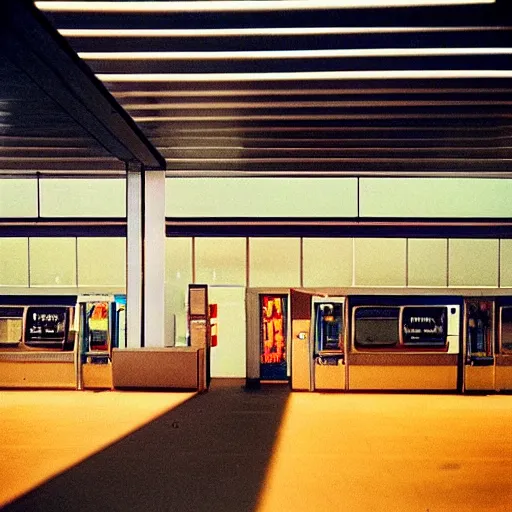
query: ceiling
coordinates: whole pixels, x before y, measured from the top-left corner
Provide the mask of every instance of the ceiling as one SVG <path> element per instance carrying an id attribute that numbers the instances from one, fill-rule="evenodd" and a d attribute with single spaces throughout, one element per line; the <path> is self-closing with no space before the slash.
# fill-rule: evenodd
<path id="1" fill-rule="evenodd" d="M 3 0 L 0 6 L 0 174 L 11 176 L 38 173 L 59 173 L 71 168 L 75 174 L 105 173 L 114 170 L 124 174 L 126 163 L 165 169 L 165 162 L 141 131 L 90 70 L 76 55 L 32 3 L 25 0 Z"/>
<path id="2" fill-rule="evenodd" d="M 45 1 L 35 2 L 166 159 L 168 176 L 479 176 L 512 177 L 512 20 L 504 1 L 452 1 L 443 6 L 439 0 L 407 1 L 343 0 L 213 1 L 161 2 L 75 2 Z M 59 147 L 42 150 L 41 155 L 69 156 L 67 149 Z M 53 159 L 52 167 L 70 171 L 76 164 Z M 89 167 L 100 169 L 114 168 L 109 162 L 88 160 Z M 370 7 L 393 2 L 395 7 Z"/>

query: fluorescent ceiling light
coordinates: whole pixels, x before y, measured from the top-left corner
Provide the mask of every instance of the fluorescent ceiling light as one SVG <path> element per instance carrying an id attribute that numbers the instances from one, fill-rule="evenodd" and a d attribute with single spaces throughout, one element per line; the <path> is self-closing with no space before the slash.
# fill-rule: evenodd
<path id="1" fill-rule="evenodd" d="M 111 60 L 115 61 L 134 60 L 155 61 L 178 60 L 250 60 L 283 59 L 326 58 L 404 57 L 447 56 L 480 55 L 512 55 L 512 48 L 502 47 L 470 47 L 468 48 L 392 48 L 358 49 L 300 50 L 250 51 L 198 51 L 168 52 L 164 51 L 158 52 L 82 52 L 78 53 L 79 57 L 85 60 Z"/>
<path id="2" fill-rule="evenodd" d="M 396 113 L 382 114 L 369 114 L 352 114 L 298 115 L 244 115 L 210 116 L 134 116 L 133 119 L 137 122 L 143 123 L 150 122 L 182 122 L 186 121 L 199 122 L 251 121 L 309 120 L 358 120 L 381 119 L 470 119 L 504 118 L 507 119 L 512 119 L 512 113 L 482 114 L 483 113 L 467 114 L 400 114 Z"/>
<path id="3" fill-rule="evenodd" d="M 337 88 L 311 89 L 247 89 L 225 90 L 196 89 L 192 90 L 147 90 L 111 91 L 115 98 L 164 98 L 225 97 L 272 96 L 292 96 L 297 95 L 302 96 L 319 95 L 336 96 L 345 95 L 365 96 L 369 94 L 404 94 L 404 88 L 367 88 L 355 89 L 347 88 L 341 89 Z M 512 89 L 506 88 L 444 88 L 435 87 L 431 88 L 410 88 L 406 89 L 407 94 L 449 94 L 453 93 L 462 94 L 496 94 L 503 93 L 508 94 L 512 93 Z"/>
<path id="4" fill-rule="evenodd" d="M 207 74 L 197 73 L 180 73 L 174 74 L 170 73 L 140 74 L 97 74 L 98 79 L 104 82 L 208 82 L 216 81 L 221 82 L 241 82 L 315 80 L 373 80 L 396 79 L 454 79 L 477 78 L 512 78 L 512 70 L 396 70 L 394 71 L 334 71 L 300 72 L 250 73 L 211 73 Z"/>
<path id="5" fill-rule="evenodd" d="M 123 2 L 109 1 L 35 1 L 36 6 L 43 11 L 52 12 L 74 12 L 159 13 L 194 12 L 221 12 L 315 10 L 366 8 L 381 8 L 423 6 L 439 6 L 481 4 L 493 4 L 496 0 L 313 0 L 290 0 L 270 1 L 266 0 L 222 1 L 213 0 L 213 1 L 130 1 Z"/>
<path id="6" fill-rule="evenodd" d="M 84 38 L 95 37 L 118 38 L 122 37 L 127 38 L 131 37 L 136 38 L 146 37 L 151 38 L 219 37 L 268 36 L 296 36 L 325 35 L 397 33 L 463 32 L 486 31 L 508 31 L 512 27 L 504 26 L 497 27 L 483 26 L 473 26 L 469 27 L 316 27 L 274 28 L 188 29 L 79 29 L 71 28 L 58 30 L 64 37 L 79 37 Z"/>
<path id="7" fill-rule="evenodd" d="M 258 109 L 263 108 L 267 109 L 284 108 L 357 108 L 380 107 L 442 107 L 446 106 L 450 107 L 461 106 L 498 106 L 512 105 L 512 101 L 486 101 L 482 100 L 468 101 L 440 101 L 436 100 L 414 101 L 409 100 L 397 101 L 328 101 L 300 101 L 250 102 L 201 102 L 179 103 L 135 103 L 123 104 L 123 108 L 128 111 L 135 110 L 160 111 L 163 110 L 180 110 L 203 109 L 211 110 L 226 109 Z"/>

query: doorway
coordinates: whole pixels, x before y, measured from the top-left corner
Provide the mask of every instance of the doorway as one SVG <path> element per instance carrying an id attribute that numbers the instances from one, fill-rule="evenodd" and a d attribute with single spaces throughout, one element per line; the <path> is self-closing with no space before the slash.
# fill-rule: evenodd
<path id="1" fill-rule="evenodd" d="M 287 337 L 288 299 L 287 295 L 265 294 L 260 296 L 260 379 L 277 381 L 282 380 L 288 380 L 287 371 Z"/>

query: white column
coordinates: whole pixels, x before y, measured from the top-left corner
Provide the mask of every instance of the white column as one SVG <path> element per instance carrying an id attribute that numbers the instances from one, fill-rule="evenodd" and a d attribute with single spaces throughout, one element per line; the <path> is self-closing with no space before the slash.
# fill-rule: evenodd
<path id="1" fill-rule="evenodd" d="M 142 323 L 142 294 L 143 272 L 142 249 L 142 217 L 143 213 L 142 202 L 142 175 L 143 171 L 140 166 L 128 164 L 126 169 L 127 181 L 127 199 L 126 203 L 127 217 L 126 258 L 126 285 L 127 291 L 126 324 L 127 348 L 141 348 Z"/>
<path id="2" fill-rule="evenodd" d="M 147 347 L 165 347 L 165 333 L 165 199 L 165 171 L 146 171 L 144 175 L 144 194 L 145 198 L 144 221 L 144 344 Z"/>

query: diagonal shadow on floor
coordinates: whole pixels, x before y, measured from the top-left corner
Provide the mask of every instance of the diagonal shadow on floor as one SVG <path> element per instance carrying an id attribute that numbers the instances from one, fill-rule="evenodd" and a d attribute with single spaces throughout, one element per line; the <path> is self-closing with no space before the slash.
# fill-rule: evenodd
<path id="1" fill-rule="evenodd" d="M 255 510 L 289 394 L 288 386 L 269 386 L 257 391 L 244 391 L 241 381 L 213 381 L 210 392 L 195 397 L 109 447 L 30 492 L 4 508 L 4 512 L 21 511 L 71 511 L 75 512 L 86 511 L 251 511 Z M 80 436 L 87 436 L 87 432 L 76 432 Z"/>

